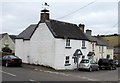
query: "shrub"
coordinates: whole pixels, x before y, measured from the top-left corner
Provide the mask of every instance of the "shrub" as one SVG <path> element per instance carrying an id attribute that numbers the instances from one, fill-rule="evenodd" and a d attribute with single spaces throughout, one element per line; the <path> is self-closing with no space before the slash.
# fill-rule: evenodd
<path id="1" fill-rule="evenodd" d="M 3 49 L 2 47 L 2 52 L 12 53 L 12 50 L 8 47 L 4 47 Z"/>

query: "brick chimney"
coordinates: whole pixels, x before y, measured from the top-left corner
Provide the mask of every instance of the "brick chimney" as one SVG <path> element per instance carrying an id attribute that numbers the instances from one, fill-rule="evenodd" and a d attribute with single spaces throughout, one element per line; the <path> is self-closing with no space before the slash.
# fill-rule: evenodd
<path id="1" fill-rule="evenodd" d="M 80 30 L 84 32 L 84 29 L 85 25 L 83 24 L 79 24 L 79 26 Z"/>
<path id="2" fill-rule="evenodd" d="M 92 34 L 92 30 L 87 29 L 86 32 L 86 34 L 91 36 Z"/>
<path id="3" fill-rule="evenodd" d="M 41 15 L 40 19 L 41 23 L 43 23 L 47 20 L 49 20 L 49 10 L 45 9 L 41 10 Z"/>

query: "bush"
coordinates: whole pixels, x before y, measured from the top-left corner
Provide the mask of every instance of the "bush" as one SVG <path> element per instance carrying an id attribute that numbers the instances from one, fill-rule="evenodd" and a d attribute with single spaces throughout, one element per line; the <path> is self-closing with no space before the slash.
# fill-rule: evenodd
<path id="1" fill-rule="evenodd" d="M 2 47 L 2 56 L 7 55 L 8 55 L 12 54 L 12 50 L 8 47 L 4 47 L 3 49 Z"/>
<path id="2" fill-rule="evenodd" d="M 12 50 L 8 47 L 4 47 L 3 49 L 2 47 L 2 52 L 12 53 Z"/>

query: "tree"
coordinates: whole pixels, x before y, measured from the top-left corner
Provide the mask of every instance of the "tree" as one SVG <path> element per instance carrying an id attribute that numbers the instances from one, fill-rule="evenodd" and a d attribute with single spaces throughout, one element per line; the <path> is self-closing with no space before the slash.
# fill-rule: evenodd
<path id="1" fill-rule="evenodd" d="M 4 47 L 3 49 L 2 47 L 2 52 L 11 53 L 12 53 L 12 50 L 8 47 Z"/>

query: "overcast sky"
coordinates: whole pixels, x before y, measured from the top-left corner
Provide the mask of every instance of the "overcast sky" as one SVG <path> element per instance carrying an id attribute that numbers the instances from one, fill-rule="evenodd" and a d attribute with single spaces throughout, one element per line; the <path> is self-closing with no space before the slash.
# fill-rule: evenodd
<path id="1" fill-rule="evenodd" d="M 118 33 L 118 0 L 50 0 L 52 1 L 48 0 L 3 0 L 1 4 L 0 2 L 0 23 L 3 25 L 0 25 L 0 33 L 4 33 L 6 32 L 10 34 L 13 34 L 17 35 L 20 33 L 25 29 L 31 24 L 37 24 L 40 19 L 39 20 L 40 14 L 40 12 L 43 8 L 42 4 L 45 2 L 47 2 L 50 6 L 49 5 L 50 15 L 50 19 L 53 19 L 61 21 L 69 22 L 75 24 L 81 24 L 79 23 L 85 24 L 85 30 L 88 29 L 92 29 L 93 36 L 94 35 L 100 35 L 113 34 Z"/>

